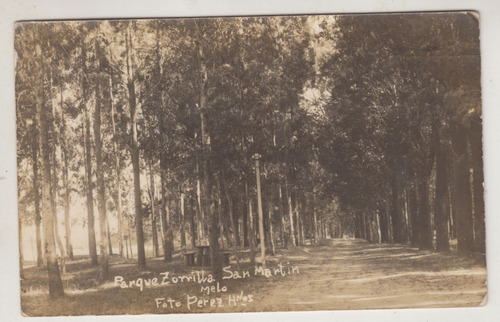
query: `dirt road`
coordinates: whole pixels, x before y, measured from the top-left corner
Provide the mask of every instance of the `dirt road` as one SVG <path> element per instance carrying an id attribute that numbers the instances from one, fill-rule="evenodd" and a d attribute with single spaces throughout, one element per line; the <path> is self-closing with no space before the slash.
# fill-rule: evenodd
<path id="1" fill-rule="evenodd" d="M 307 310 L 405 308 L 432 307 L 477 306 L 484 301 L 486 294 L 486 269 L 472 260 L 458 257 L 451 253 L 442 254 L 428 251 L 421 251 L 404 246 L 369 244 L 363 240 L 346 239 L 324 240 L 319 246 L 298 248 L 286 251 L 275 259 L 279 262 L 290 262 L 299 267 L 300 274 L 282 279 L 275 283 L 260 280 L 254 285 L 257 293 L 255 306 L 262 310 Z"/>
<path id="2" fill-rule="evenodd" d="M 241 264 L 238 274 L 233 257 L 224 274 L 226 278 L 219 284 L 210 281 L 200 282 L 194 278 L 201 270 L 185 266 L 179 254 L 173 262 L 165 263 L 160 258 L 148 260 L 148 270 L 139 271 L 135 262 L 115 257 L 110 268 L 110 279 L 104 284 L 98 283 L 99 267 L 92 267 L 87 259 L 72 263 L 63 279 L 66 296 L 57 302 L 48 299 L 46 287 L 46 271 L 42 268 L 29 268 L 26 272 L 27 279 L 22 281 L 22 307 L 25 314 L 30 316 L 49 315 L 153 314 L 264 311 L 343 310 L 364 309 L 477 306 L 485 301 L 486 289 L 486 272 L 485 265 L 469 258 L 458 257 L 455 253 L 439 253 L 414 249 L 402 245 L 370 244 L 362 240 L 346 239 L 322 240 L 319 245 L 298 247 L 290 249 L 279 249 L 277 254 L 267 259 L 268 276 L 250 266 L 248 249 L 240 254 Z M 164 285 L 151 285 L 155 277 L 160 284 L 168 271 L 168 283 Z M 126 289 L 115 283 L 118 275 L 124 281 Z M 168 303 L 171 298 L 180 303 L 178 307 Z M 204 271 L 205 278 L 210 271 Z M 143 287 L 138 287 L 139 281 Z"/>

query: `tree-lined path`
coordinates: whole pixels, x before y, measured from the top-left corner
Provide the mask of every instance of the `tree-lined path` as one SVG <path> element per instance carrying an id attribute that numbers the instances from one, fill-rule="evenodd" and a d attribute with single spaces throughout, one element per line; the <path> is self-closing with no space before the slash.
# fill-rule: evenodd
<path id="1" fill-rule="evenodd" d="M 301 275 L 289 280 L 272 284 L 259 290 L 261 297 L 258 305 L 264 310 L 327 310 L 333 307 L 340 310 L 357 309 L 406 308 L 473 306 L 486 303 L 486 271 L 483 263 L 468 259 L 458 258 L 451 253 L 444 255 L 402 246 L 369 244 L 365 241 L 352 239 L 323 240 L 318 247 L 305 247 L 288 252 L 276 260 L 293 261 L 301 270 Z"/>
<path id="2" fill-rule="evenodd" d="M 383 307 L 387 305 L 442 306 L 478 304 L 483 289 L 467 282 L 471 260 L 485 261 L 485 243 L 479 33 L 477 16 L 463 13 L 317 16 L 21 22 L 15 28 L 19 222 L 22 301 L 26 314 L 55 314 L 96 312 L 127 313 L 125 303 L 133 302 L 130 312 L 151 312 L 151 297 L 138 296 L 136 284 L 165 271 L 188 275 L 201 267 L 214 278 L 210 287 L 224 280 L 233 291 L 256 291 L 254 299 L 231 310 L 271 305 L 283 309 Z M 287 260 L 303 272 L 275 282 L 270 278 L 225 281 L 227 257 L 233 270 L 273 269 Z M 167 291 L 164 296 L 200 296 L 200 288 L 185 286 Z M 280 288 L 292 291 L 283 308 L 274 299 Z M 126 289 L 113 288 L 118 275 L 135 285 Z M 47 295 L 55 305 L 32 306 Z M 479 269 L 470 278 L 484 279 L 484 269 Z M 212 310 L 204 304 L 186 310 Z M 460 296 L 453 298 L 462 285 L 467 285 Z M 195 253 L 197 269 L 192 266 Z"/>

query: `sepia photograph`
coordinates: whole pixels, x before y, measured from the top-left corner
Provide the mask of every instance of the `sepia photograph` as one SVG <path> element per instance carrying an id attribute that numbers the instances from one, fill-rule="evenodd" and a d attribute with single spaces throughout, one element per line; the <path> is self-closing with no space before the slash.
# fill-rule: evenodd
<path id="1" fill-rule="evenodd" d="M 30 317 L 57 316 L 257 312 L 479 307 L 487 305 L 486 245 L 483 160 L 480 24 L 478 11 L 375 14 L 292 15 L 186 18 L 19 21 L 14 26 L 19 258 L 21 315 Z"/>

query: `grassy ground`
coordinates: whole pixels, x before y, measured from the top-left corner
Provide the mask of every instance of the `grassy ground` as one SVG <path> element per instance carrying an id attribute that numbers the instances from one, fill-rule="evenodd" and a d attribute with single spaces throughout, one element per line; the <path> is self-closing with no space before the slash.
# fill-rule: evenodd
<path id="1" fill-rule="evenodd" d="M 134 261 L 113 257 L 110 262 L 110 278 L 102 284 L 99 280 L 99 268 L 91 266 L 89 260 L 81 258 L 67 264 L 67 273 L 62 277 L 66 295 L 62 300 L 52 301 L 47 296 L 47 279 L 45 270 L 34 267 L 25 269 L 25 279 L 21 281 L 21 309 L 26 316 L 128 314 L 162 314 L 187 312 L 194 313 L 221 312 L 358 309 L 472 306 L 481 305 L 486 296 L 486 265 L 479 260 L 458 257 L 453 253 L 438 253 L 418 250 L 399 245 L 368 244 L 360 239 L 322 240 L 319 245 L 299 247 L 291 249 L 281 249 L 267 261 L 270 275 L 255 274 L 255 267 L 251 267 L 247 251 L 240 254 L 241 262 L 238 276 L 234 273 L 237 269 L 234 257 L 231 257 L 231 268 L 224 273 L 225 278 L 217 287 L 217 283 L 200 283 L 186 280 L 201 269 L 185 267 L 179 253 L 171 263 L 165 263 L 160 259 L 149 259 L 147 271 L 139 271 Z M 155 278 L 160 284 L 167 271 L 169 284 L 144 286 L 142 292 L 137 284 L 125 289 L 114 283 L 116 276 L 121 276 L 127 285 L 142 278 L 142 282 Z M 234 278 L 242 275 L 245 270 L 250 274 L 244 278 Z M 202 286 L 213 286 L 212 290 L 202 289 Z M 173 300 L 180 303 L 177 308 Z M 205 267 L 205 277 L 209 273 Z"/>

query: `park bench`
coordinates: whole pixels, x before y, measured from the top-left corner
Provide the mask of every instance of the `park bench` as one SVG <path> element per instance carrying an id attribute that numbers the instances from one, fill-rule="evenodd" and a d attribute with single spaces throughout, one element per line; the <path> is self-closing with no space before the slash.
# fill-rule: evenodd
<path id="1" fill-rule="evenodd" d="M 187 251 L 184 253 L 185 265 L 188 266 L 194 266 L 195 264 L 195 256 L 196 252 L 194 251 Z"/>
<path id="2" fill-rule="evenodd" d="M 206 266 L 210 265 L 210 260 L 209 245 L 197 245 L 196 248 L 198 249 L 197 256 L 197 266 Z"/>
<path id="3" fill-rule="evenodd" d="M 196 245 L 197 252 L 193 251 L 189 253 L 189 262 L 188 259 L 188 252 L 184 253 L 186 260 L 186 265 L 189 266 L 188 263 L 192 263 L 194 266 L 194 260 L 195 254 L 197 258 L 196 263 L 197 266 L 206 266 L 210 265 L 210 254 L 208 245 Z M 229 258 L 232 253 L 228 250 L 221 250 L 221 255 L 223 262 L 224 266 L 229 265 Z"/>

